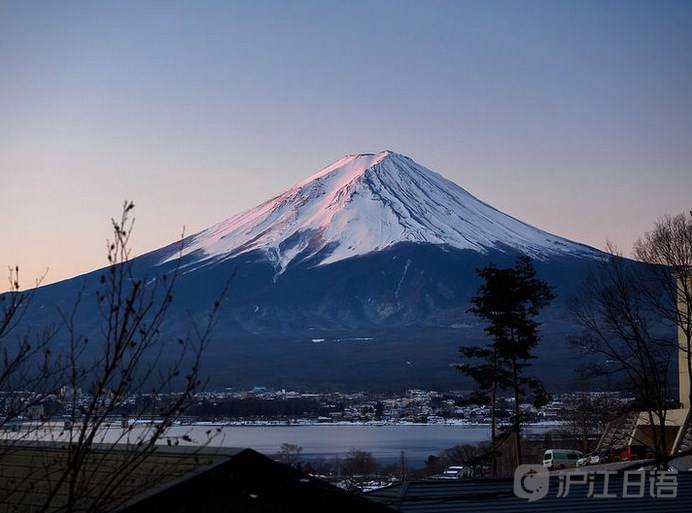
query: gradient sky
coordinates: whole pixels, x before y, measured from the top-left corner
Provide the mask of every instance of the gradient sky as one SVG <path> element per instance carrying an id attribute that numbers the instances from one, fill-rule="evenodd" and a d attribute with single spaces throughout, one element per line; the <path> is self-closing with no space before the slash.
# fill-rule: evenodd
<path id="1" fill-rule="evenodd" d="M 45 284 L 105 266 L 110 217 L 117 215 L 124 198 L 137 203 L 133 253 L 146 252 L 202 229 L 273 196 L 346 154 L 395 150 L 446 176 L 496 208 L 545 230 L 601 248 L 610 240 L 628 253 L 635 238 L 651 228 L 656 217 L 692 210 L 692 2 L 618 0 L 338 1 L 62 1 L 0 0 L 0 266 L 20 265 L 24 288 L 49 268 Z"/>

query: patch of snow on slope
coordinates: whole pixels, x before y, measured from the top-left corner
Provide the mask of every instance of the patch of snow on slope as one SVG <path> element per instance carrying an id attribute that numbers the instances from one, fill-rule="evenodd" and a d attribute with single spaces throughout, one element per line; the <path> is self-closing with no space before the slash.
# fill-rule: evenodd
<path id="1" fill-rule="evenodd" d="M 412 262 L 409 258 L 407 261 L 405 265 L 403 273 L 397 285 L 397 287 L 395 291 L 395 298 L 398 302 L 399 298 L 399 292 L 403 283 L 405 279 Z"/>

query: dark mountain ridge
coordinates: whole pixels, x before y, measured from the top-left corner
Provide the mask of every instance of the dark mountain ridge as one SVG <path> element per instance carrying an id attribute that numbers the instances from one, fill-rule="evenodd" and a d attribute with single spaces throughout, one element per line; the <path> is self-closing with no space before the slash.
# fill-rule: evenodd
<path id="1" fill-rule="evenodd" d="M 458 346 L 483 343 L 482 325 L 466 312 L 480 282 L 474 271 L 491 263 L 500 267 L 511 266 L 518 255 L 533 256 L 539 277 L 553 286 L 559 298 L 541 315 L 544 337 L 537 352 L 536 371 L 556 388 L 574 381 L 572 370 L 577 363 L 565 340 L 573 330 L 566 303 L 585 276 L 588 268 L 604 256 L 602 252 L 539 230 L 499 212 L 446 179 L 394 152 L 347 156 L 275 198 L 190 237 L 132 260 L 133 268 L 151 286 L 156 276 L 177 274 L 174 298 L 162 335 L 162 344 L 170 343 L 194 321 L 203 321 L 226 283 L 230 283 L 227 296 L 222 301 L 212 344 L 208 347 L 203 364 L 213 386 L 247 387 L 259 384 L 280 388 L 329 389 L 395 389 L 415 387 L 461 387 L 465 383 L 452 365 L 459 360 Z M 100 327 L 95 292 L 104 269 L 38 289 L 23 319 L 27 325 L 60 323 L 57 307 L 67 308 L 80 297 L 78 325 L 97 340 Z M 66 343 L 57 336 L 56 345 Z"/>

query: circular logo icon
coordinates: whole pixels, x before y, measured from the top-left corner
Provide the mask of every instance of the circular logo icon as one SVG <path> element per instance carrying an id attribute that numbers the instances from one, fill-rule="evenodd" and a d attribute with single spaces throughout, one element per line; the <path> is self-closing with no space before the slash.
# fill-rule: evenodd
<path id="1" fill-rule="evenodd" d="M 539 500 L 545 497 L 549 490 L 549 473 L 543 465 L 537 464 L 524 464 L 517 467 L 514 474 L 514 492 L 517 497 L 527 499 L 530 503 Z"/>

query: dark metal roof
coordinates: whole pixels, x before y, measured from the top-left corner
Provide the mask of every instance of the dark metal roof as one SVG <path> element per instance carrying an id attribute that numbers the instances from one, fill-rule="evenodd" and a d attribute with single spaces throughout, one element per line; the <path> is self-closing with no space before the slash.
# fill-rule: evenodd
<path id="1" fill-rule="evenodd" d="M 353 512 L 384 513 L 392 511 L 384 505 L 344 491 L 330 484 L 248 449 L 183 447 L 159 447 L 135 466 L 124 467 L 133 457 L 134 446 L 116 446 L 93 447 L 86 457 L 83 468 L 85 475 L 80 484 L 77 503 L 72 510 L 118 513 L 149 513 L 161 511 L 168 513 L 294 513 Z M 68 510 L 66 484 L 60 478 L 66 467 L 69 448 L 63 444 L 41 443 L 14 443 L 0 451 L 0 511 L 30 513 L 40 510 L 51 495 L 49 512 L 63 512 Z"/>
<path id="2" fill-rule="evenodd" d="M 161 511 L 168 513 L 371 513 L 392 513 L 387 506 L 357 495 L 348 493 L 326 482 L 308 475 L 298 470 L 270 459 L 253 450 L 247 449 L 210 469 L 180 480 L 173 485 L 144 497 L 135 497 L 130 505 L 112 513 L 149 513 Z"/>
<path id="3" fill-rule="evenodd" d="M 514 479 L 462 479 L 455 481 L 419 481 L 402 483 L 364 494 L 369 498 L 387 505 L 397 511 L 409 513 L 480 512 L 524 513 L 571 512 L 596 511 L 601 512 L 642 512 L 689 513 L 692 509 L 692 472 L 674 474 L 677 481 L 677 497 L 653 497 L 649 496 L 651 474 L 646 475 L 646 483 L 643 497 L 634 497 L 638 489 L 630 479 L 630 487 L 626 493 L 627 497 L 623 497 L 624 473 L 609 476 L 608 493 L 618 495 L 613 498 L 596 497 L 603 492 L 602 479 L 595 475 L 594 497 L 588 497 L 589 484 L 572 484 L 568 496 L 559 497 L 561 477 L 551 474 L 549 491 L 544 498 L 531 502 L 514 494 Z"/>

